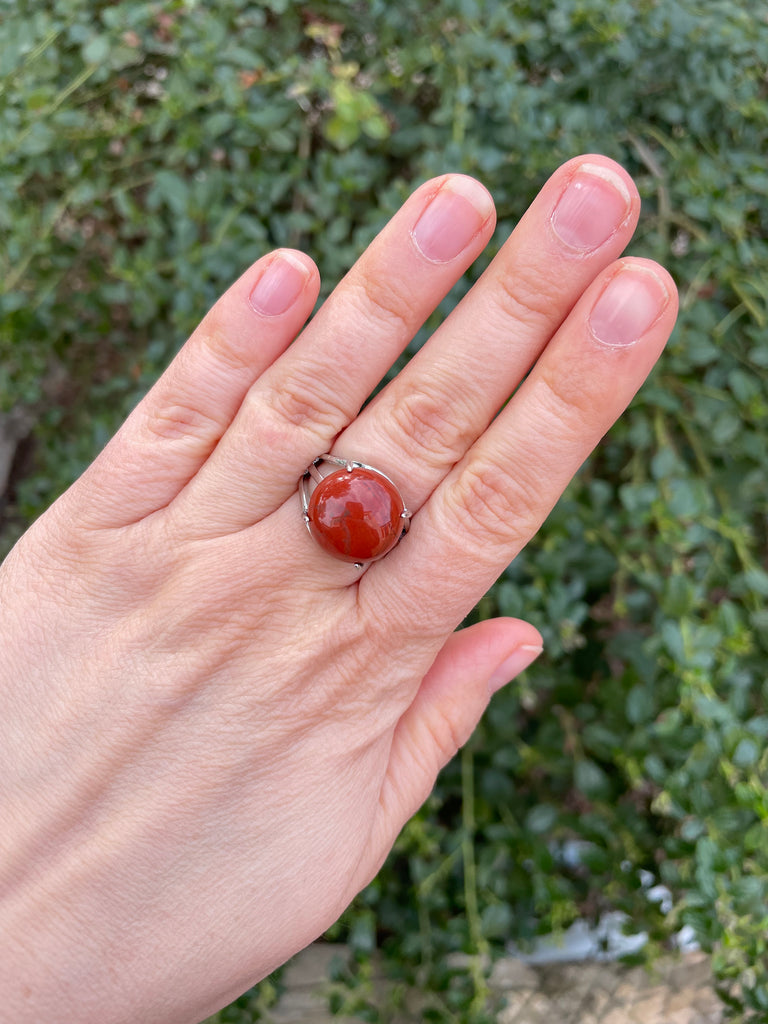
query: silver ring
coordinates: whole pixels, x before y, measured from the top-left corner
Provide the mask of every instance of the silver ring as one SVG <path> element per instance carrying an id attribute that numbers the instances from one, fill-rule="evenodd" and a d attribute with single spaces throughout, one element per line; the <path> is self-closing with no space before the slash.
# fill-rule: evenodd
<path id="1" fill-rule="evenodd" d="M 315 459 L 307 468 L 299 482 L 303 519 L 311 536 L 328 554 L 341 560 L 354 563 L 358 568 L 383 557 L 393 549 L 409 529 L 411 516 L 396 485 L 386 474 L 363 462 L 323 454 Z M 320 470 L 323 463 L 337 468 L 324 475 Z"/>

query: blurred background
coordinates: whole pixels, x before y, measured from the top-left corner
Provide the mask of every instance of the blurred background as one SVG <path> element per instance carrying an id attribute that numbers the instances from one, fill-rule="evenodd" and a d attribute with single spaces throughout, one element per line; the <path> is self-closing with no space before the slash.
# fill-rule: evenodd
<path id="1" fill-rule="evenodd" d="M 0 0 L 0 553 L 78 475 L 157 376 L 211 303 L 248 264 L 277 245 L 303 248 L 318 262 L 327 293 L 417 183 L 450 169 L 476 175 L 494 194 L 500 222 L 489 250 L 426 325 L 434 327 L 483 269 L 555 166 L 582 151 L 608 153 L 633 173 L 643 198 L 643 215 L 631 252 L 664 262 L 678 281 L 683 305 L 679 325 L 650 382 L 575 481 L 537 538 L 506 572 L 473 615 L 522 615 L 543 631 L 546 653 L 524 679 L 497 696 L 471 745 L 446 769 L 425 809 L 406 828 L 385 868 L 331 933 L 355 954 L 333 989 L 336 1008 L 373 1021 L 386 1019 L 370 1000 L 370 957 L 383 956 L 388 974 L 423 989 L 429 1021 L 482 1021 L 485 956 L 618 910 L 649 940 L 633 957 L 654 960 L 684 927 L 712 957 L 721 993 L 734 1019 L 768 1021 L 768 221 L 768 12 L 746 0 L 434 0 L 430 3 L 155 0 Z M 222 1021 L 259 1020 L 280 984 L 271 980 L 219 1016 Z M 452 967 L 461 951 L 477 957 L 472 971 Z M 671 897 L 654 903 L 646 893 L 659 882 Z"/>

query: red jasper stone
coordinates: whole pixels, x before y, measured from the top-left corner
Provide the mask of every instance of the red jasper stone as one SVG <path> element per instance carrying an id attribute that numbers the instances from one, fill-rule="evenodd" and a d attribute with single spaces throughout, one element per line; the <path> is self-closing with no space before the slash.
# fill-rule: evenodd
<path id="1" fill-rule="evenodd" d="M 380 558 L 396 545 L 403 531 L 403 502 L 396 488 L 387 478 L 372 470 L 359 468 L 331 473 L 318 484 L 311 495 L 308 508 L 310 533 L 325 551 L 342 560 L 352 562 L 367 562 Z"/>

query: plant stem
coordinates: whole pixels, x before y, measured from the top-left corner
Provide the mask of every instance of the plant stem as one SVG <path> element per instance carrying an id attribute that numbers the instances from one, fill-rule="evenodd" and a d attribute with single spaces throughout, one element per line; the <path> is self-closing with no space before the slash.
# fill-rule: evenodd
<path id="1" fill-rule="evenodd" d="M 465 905 L 472 956 L 470 970 L 474 990 L 471 1011 L 480 1011 L 486 1006 L 489 992 L 484 970 L 484 962 L 489 962 L 490 950 L 487 940 L 483 937 L 478 903 L 477 876 L 474 846 L 474 835 L 476 827 L 474 809 L 474 765 L 472 749 L 465 745 L 461 753 L 462 797 L 462 849 Z"/>

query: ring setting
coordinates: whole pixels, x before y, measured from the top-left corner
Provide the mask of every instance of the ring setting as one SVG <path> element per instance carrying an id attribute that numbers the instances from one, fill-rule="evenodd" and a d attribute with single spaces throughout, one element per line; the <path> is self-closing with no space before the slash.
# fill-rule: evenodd
<path id="1" fill-rule="evenodd" d="M 302 476 L 299 486 L 304 521 L 311 536 L 328 554 L 343 561 L 354 563 L 359 568 L 383 557 L 392 550 L 409 529 L 411 516 L 396 485 L 388 476 L 371 466 L 356 460 L 349 460 L 325 454 L 314 459 Z M 334 468 L 326 475 L 320 471 L 324 463 Z"/>

